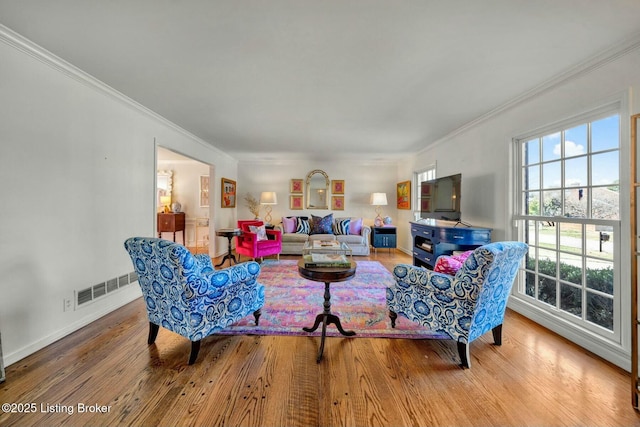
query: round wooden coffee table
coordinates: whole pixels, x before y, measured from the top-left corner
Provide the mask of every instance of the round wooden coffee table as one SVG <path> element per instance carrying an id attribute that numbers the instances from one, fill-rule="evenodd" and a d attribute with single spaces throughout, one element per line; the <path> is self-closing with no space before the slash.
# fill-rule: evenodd
<path id="1" fill-rule="evenodd" d="M 317 364 L 321 361 L 323 353 L 327 326 L 333 323 L 341 334 L 347 336 L 352 336 L 356 334 L 354 331 L 347 331 L 343 329 L 339 317 L 331 313 L 330 308 L 330 284 L 334 282 L 342 282 L 350 279 L 356 274 L 356 262 L 352 261 L 350 267 L 305 267 L 304 258 L 298 261 L 298 268 L 300 276 L 309 280 L 325 283 L 324 300 L 323 306 L 324 308 L 323 312 L 317 315 L 313 326 L 309 328 L 302 328 L 306 332 L 313 332 L 322 324 L 321 342 L 317 358 Z"/>

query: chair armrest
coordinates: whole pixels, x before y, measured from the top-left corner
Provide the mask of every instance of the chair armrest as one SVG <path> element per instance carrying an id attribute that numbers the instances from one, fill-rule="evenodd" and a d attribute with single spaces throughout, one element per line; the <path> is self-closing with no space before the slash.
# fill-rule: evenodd
<path id="1" fill-rule="evenodd" d="M 253 286 L 257 283 L 257 278 L 260 272 L 260 265 L 254 261 L 243 262 L 226 268 L 205 273 L 198 277 L 188 281 L 188 286 L 185 290 L 187 299 L 201 298 L 218 299 L 223 292 L 223 288 L 236 285 L 242 286 L 246 285 Z"/>
<path id="2" fill-rule="evenodd" d="M 371 227 L 366 225 L 363 225 L 361 229 L 361 235 L 365 241 L 369 242 L 369 238 L 371 231 Z"/>
<path id="3" fill-rule="evenodd" d="M 426 292 L 447 297 L 451 299 L 457 299 L 453 287 L 454 277 L 422 268 L 406 264 L 399 264 L 394 267 L 393 275 L 396 282 L 402 282 L 402 285 L 397 285 L 400 287 L 411 292 L 418 291 L 413 288 L 425 288 Z"/>
<path id="4" fill-rule="evenodd" d="M 272 230 L 266 230 L 267 237 L 268 236 L 270 235 L 274 237 L 274 240 L 278 241 L 282 240 L 282 232 L 279 230 L 274 229 Z"/>
<path id="5" fill-rule="evenodd" d="M 214 270 L 214 267 L 212 263 L 211 257 L 207 254 L 196 254 L 194 256 L 199 266 L 201 272 L 203 273 L 207 273 Z"/>

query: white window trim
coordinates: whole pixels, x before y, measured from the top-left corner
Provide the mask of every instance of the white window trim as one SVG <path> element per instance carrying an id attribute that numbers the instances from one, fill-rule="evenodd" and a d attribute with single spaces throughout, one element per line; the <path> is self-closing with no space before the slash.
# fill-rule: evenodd
<path id="1" fill-rule="evenodd" d="M 542 309 L 527 298 L 521 298 L 517 293 L 513 292 L 508 304 L 510 308 L 605 359 L 630 372 L 631 358 L 631 307 L 628 303 L 631 294 L 630 273 L 630 259 L 625 258 L 625 248 L 630 248 L 630 119 L 629 92 L 623 92 L 604 100 L 597 106 L 571 117 L 521 133 L 512 139 L 512 147 L 516 147 L 518 142 L 559 129 L 571 127 L 587 121 L 593 121 L 611 114 L 620 114 L 620 239 L 620 260 L 615 268 L 620 274 L 620 300 L 621 298 L 619 337 L 613 340 L 608 339 L 576 324 Z M 519 151 L 515 148 L 512 152 L 512 163 L 509 174 L 512 182 L 511 195 L 512 228 L 511 235 L 515 238 L 519 237 L 518 220 L 521 189 Z M 518 280 L 522 282 L 524 275 L 520 274 Z"/>

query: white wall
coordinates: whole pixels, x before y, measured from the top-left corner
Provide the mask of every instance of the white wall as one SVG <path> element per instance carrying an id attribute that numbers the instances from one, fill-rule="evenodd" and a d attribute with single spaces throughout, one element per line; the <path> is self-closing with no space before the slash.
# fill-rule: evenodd
<path id="1" fill-rule="evenodd" d="M 236 176 L 237 163 L 232 159 L 132 103 L 86 76 L 18 36 L 0 29 L 0 179 L 2 183 L 2 220 L 0 224 L 0 326 L 5 364 L 13 363 L 139 296 L 139 287 L 135 285 L 76 310 L 63 312 L 63 298 L 73 298 L 73 292 L 133 271 L 131 262 L 123 246 L 124 239 L 134 235 L 155 236 L 155 143 L 216 166 L 216 172 L 232 178 Z M 226 224 L 235 218 L 235 212 L 221 212 L 215 219 Z M 219 205 L 219 194 L 213 194 L 214 198 Z"/>
<path id="2" fill-rule="evenodd" d="M 382 208 L 382 216 L 391 216 L 395 223 L 397 219 L 397 210 L 395 204 L 396 178 L 396 163 L 380 162 L 365 164 L 346 160 L 330 162 L 311 160 L 304 161 L 287 161 L 239 162 L 238 169 L 238 219 L 249 219 L 253 218 L 243 198 L 249 192 L 258 200 L 262 191 L 276 191 L 279 205 L 273 206 L 272 219 L 273 224 L 281 223 L 281 216 L 298 215 L 309 215 L 324 216 L 332 212 L 335 217 L 363 217 L 365 224 L 372 225 L 375 217 L 375 208 L 369 204 L 370 194 L 374 192 L 386 192 L 389 205 Z M 319 168 L 328 174 L 330 180 L 345 180 L 345 211 L 331 211 L 330 198 L 328 210 L 293 210 L 289 209 L 290 179 L 306 179 L 307 173 Z M 265 211 L 263 207 L 260 217 L 264 219 Z"/>
<path id="3" fill-rule="evenodd" d="M 580 331 L 572 330 L 564 324 L 546 319 L 531 305 L 514 297 L 510 298 L 510 306 L 542 324 L 626 369 L 630 367 L 630 342 L 629 321 L 630 274 L 629 257 L 623 255 L 629 246 L 629 116 L 640 111 L 640 99 L 633 99 L 631 94 L 640 90 L 640 51 L 636 50 L 616 60 L 603 65 L 542 93 L 505 111 L 440 141 L 415 156 L 408 157 L 398 168 L 399 175 L 406 176 L 436 162 L 438 177 L 462 172 L 462 220 L 476 226 L 484 226 L 493 228 L 492 240 L 496 241 L 515 238 L 511 227 L 512 183 L 512 139 L 524 133 L 592 110 L 613 100 L 630 101 L 622 112 L 622 137 L 621 206 L 623 262 L 621 277 L 623 288 L 622 308 L 623 314 L 623 341 L 619 343 L 609 343 L 601 342 Z M 411 245 L 408 227 L 401 231 L 403 244 Z"/>

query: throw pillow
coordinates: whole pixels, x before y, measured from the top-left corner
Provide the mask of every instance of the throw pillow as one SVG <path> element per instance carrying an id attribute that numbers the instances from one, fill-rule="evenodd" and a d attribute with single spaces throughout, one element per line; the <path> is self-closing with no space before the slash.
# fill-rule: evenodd
<path id="1" fill-rule="evenodd" d="M 305 234 L 309 234 L 310 232 L 310 227 L 309 222 L 308 220 L 298 216 L 297 221 L 297 225 L 295 233 Z"/>
<path id="2" fill-rule="evenodd" d="M 285 233 L 295 233 L 296 231 L 296 218 L 294 217 L 282 217 L 283 231 Z"/>
<path id="3" fill-rule="evenodd" d="M 348 218 L 346 219 L 336 219 L 333 224 L 333 231 L 335 235 L 348 235 L 349 233 L 350 223 L 350 219 Z"/>
<path id="4" fill-rule="evenodd" d="M 263 240 L 267 240 L 266 229 L 264 225 L 260 225 L 262 226 L 249 226 L 250 231 L 257 234 L 257 240 L 259 241 Z"/>
<path id="5" fill-rule="evenodd" d="M 463 263 L 451 256 L 443 255 L 438 257 L 433 271 L 436 272 L 443 273 L 449 275 L 455 275 L 457 271 L 461 268 Z"/>
<path id="6" fill-rule="evenodd" d="M 332 226 L 333 222 L 333 213 L 321 218 L 312 214 L 312 229 L 310 234 L 333 234 Z"/>
<path id="7" fill-rule="evenodd" d="M 349 234 L 354 235 L 361 235 L 362 223 L 362 218 L 351 218 L 349 229 Z"/>
<path id="8" fill-rule="evenodd" d="M 449 256 L 443 255 L 438 258 L 434 267 L 434 271 L 444 273 L 450 275 L 455 275 L 457 272 L 463 265 L 467 258 L 471 255 L 473 251 L 471 250 L 455 255 Z"/>

